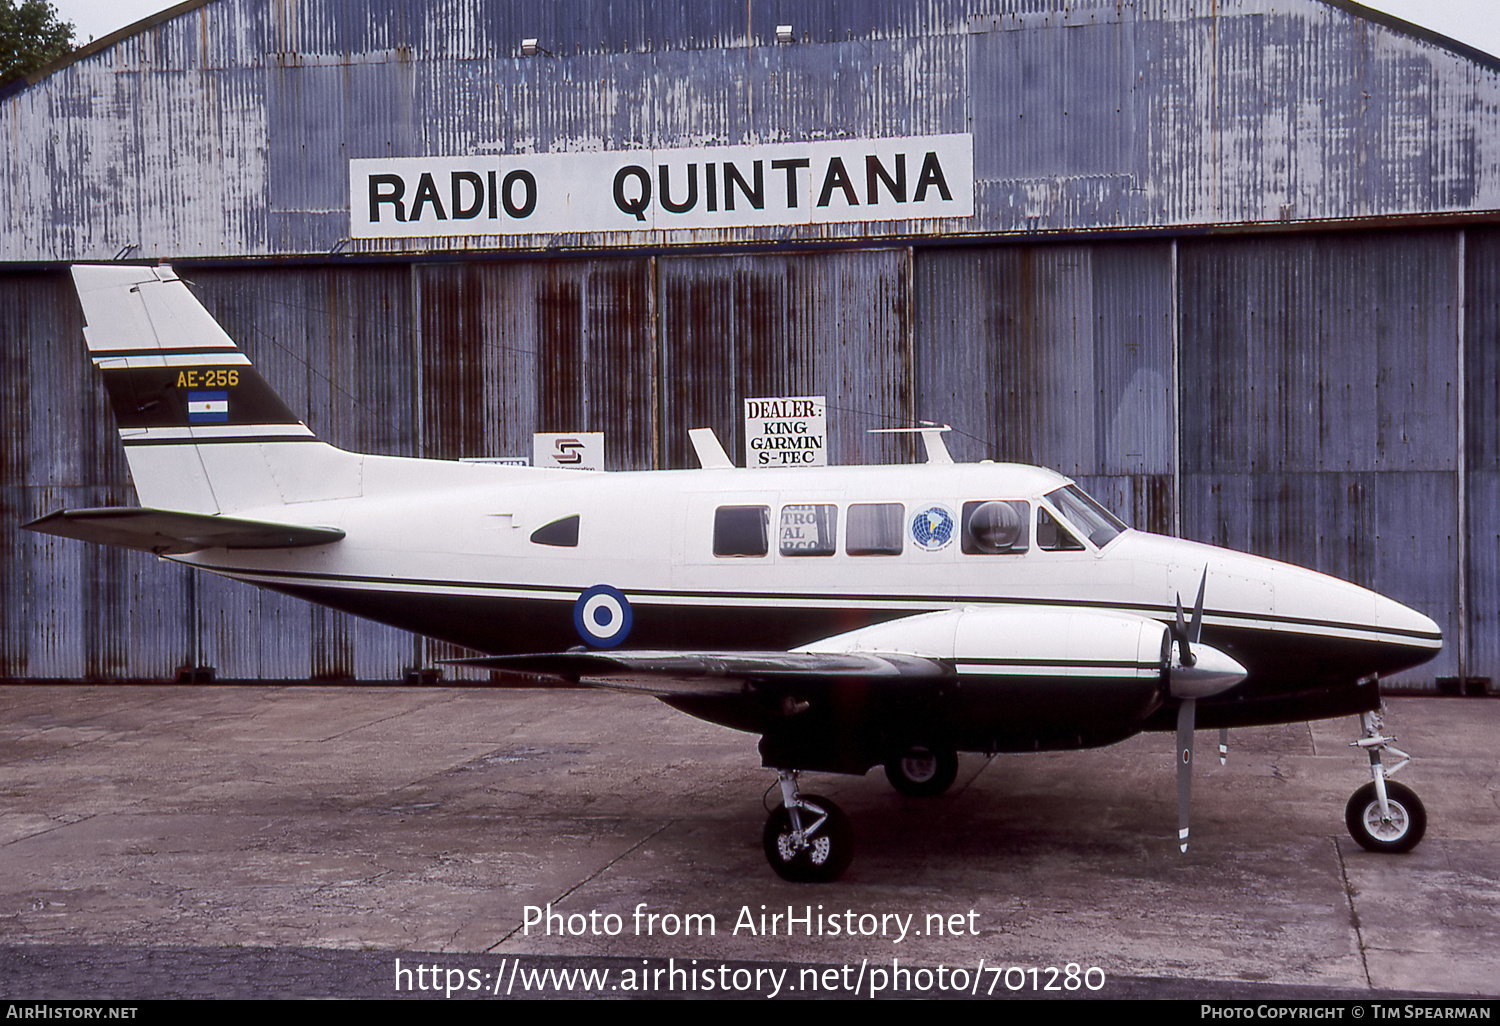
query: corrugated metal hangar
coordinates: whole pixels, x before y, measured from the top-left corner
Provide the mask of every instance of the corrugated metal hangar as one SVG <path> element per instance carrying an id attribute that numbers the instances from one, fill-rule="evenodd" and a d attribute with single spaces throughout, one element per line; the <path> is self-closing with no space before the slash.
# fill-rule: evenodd
<path id="1" fill-rule="evenodd" d="M 820 0 L 423 0 L 194 0 L 86 48 L 0 97 L 0 590 L 0 678 L 160 679 L 199 665 L 226 677 L 394 678 L 450 654 L 445 646 L 143 556 L 16 530 L 52 508 L 135 502 L 105 396 L 80 342 L 81 314 L 65 269 L 71 261 L 170 261 L 317 434 L 349 449 L 450 458 L 529 453 L 532 431 L 604 431 L 611 469 L 693 466 L 686 430 L 711 425 L 735 453 L 743 396 L 826 394 L 833 462 L 912 460 L 907 440 L 865 431 L 928 420 L 952 424 L 954 456 L 1036 462 L 1072 476 L 1138 526 L 1290 560 L 1377 589 L 1434 617 L 1448 646 L 1408 683 L 1500 674 L 1500 62 L 1343 0 Z"/>

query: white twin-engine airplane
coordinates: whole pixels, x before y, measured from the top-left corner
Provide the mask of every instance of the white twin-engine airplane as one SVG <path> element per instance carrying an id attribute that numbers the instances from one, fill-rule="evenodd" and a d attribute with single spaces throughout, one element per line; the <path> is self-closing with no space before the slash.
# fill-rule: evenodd
<path id="1" fill-rule="evenodd" d="M 1373 778 L 1350 798 L 1345 821 L 1358 843 L 1374 851 L 1409 851 L 1426 829 L 1423 805 L 1382 766 L 1378 676 L 1418 665 L 1441 650 L 1442 636 L 1431 618 L 1363 588 L 1272 560 L 1130 529 L 1065 477 L 1030 465 L 953 463 L 932 431 L 926 464 L 752 471 L 735 468 L 710 431 L 692 432 L 702 470 L 599 473 L 356 454 L 321 442 L 278 397 L 169 267 L 75 266 L 90 356 L 103 373 L 142 508 L 60 510 L 26 525 L 41 532 L 136 549 L 488 653 L 459 663 L 539 675 L 555 684 L 643 692 L 691 715 L 759 735 L 763 764 L 777 771 L 782 799 L 762 835 L 769 864 L 787 880 L 834 880 L 851 862 L 849 819 L 828 799 L 798 791 L 799 770 L 861 774 L 879 764 L 903 795 L 941 795 L 956 778 L 957 754 L 1076 749 L 1111 744 L 1146 730 L 1177 731 L 1180 845 L 1185 852 L 1193 731 L 1362 714 Z"/>

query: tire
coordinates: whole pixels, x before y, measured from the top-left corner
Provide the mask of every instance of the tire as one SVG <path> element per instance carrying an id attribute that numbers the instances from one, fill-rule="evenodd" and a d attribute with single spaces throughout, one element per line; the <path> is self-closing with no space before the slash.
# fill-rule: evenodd
<path id="1" fill-rule="evenodd" d="M 775 809 L 767 820 L 763 833 L 763 847 L 771 868 L 782 878 L 793 882 L 822 883 L 834 881 L 845 872 L 853 858 L 853 831 L 848 817 L 829 799 L 814 795 L 804 795 L 802 815 L 804 823 L 826 815 L 826 819 L 811 837 L 809 846 L 797 851 L 791 844 L 792 828 L 790 814 L 784 805 Z"/>
<path id="2" fill-rule="evenodd" d="M 933 749 L 923 746 L 914 746 L 901 755 L 892 758 L 885 763 L 886 776 L 897 792 L 908 797 L 935 797 L 944 794 L 955 781 L 958 770 L 957 754 L 952 750 L 943 748 Z"/>
<path id="3" fill-rule="evenodd" d="M 1356 842 L 1367 850 L 1379 853 L 1405 853 L 1415 848 L 1426 832 L 1426 810 L 1415 793 L 1405 785 L 1387 780 L 1386 789 L 1392 820 L 1382 823 L 1375 784 L 1372 780 L 1353 793 L 1346 807 L 1346 826 Z"/>

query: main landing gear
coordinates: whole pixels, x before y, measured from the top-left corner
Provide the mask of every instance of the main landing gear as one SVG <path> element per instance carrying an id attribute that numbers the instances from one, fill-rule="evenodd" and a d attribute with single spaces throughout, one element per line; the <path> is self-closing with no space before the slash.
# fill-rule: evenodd
<path id="1" fill-rule="evenodd" d="M 783 804 L 772 812 L 763 831 L 764 852 L 773 870 L 784 879 L 795 882 L 828 882 L 838 879 L 848 867 L 853 858 L 853 831 L 848 817 L 828 798 L 799 792 L 796 771 L 777 769 Z"/>
<path id="2" fill-rule="evenodd" d="M 887 761 L 884 768 L 887 778 L 897 792 L 908 797 L 936 797 L 946 792 L 956 779 L 958 768 L 957 754 L 951 749 L 914 746 L 901 755 Z"/>
<path id="3" fill-rule="evenodd" d="M 1411 760 L 1410 756 L 1391 744 L 1397 738 L 1383 735 L 1383 721 L 1379 712 L 1366 712 L 1361 718 L 1365 737 L 1350 744 L 1368 751 L 1373 779 L 1358 789 L 1351 797 L 1346 807 L 1346 826 L 1356 842 L 1371 852 L 1402 853 L 1412 850 L 1421 840 L 1426 830 L 1426 813 L 1421 801 L 1411 789 L 1390 779 Z M 1403 761 L 1386 770 L 1381 761 L 1381 753 L 1387 749 Z"/>

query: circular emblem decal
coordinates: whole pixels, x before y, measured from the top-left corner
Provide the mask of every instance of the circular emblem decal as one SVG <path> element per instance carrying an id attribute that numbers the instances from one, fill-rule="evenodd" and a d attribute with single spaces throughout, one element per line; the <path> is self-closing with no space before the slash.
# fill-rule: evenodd
<path id="1" fill-rule="evenodd" d="M 925 551 L 937 551 L 947 546 L 953 539 L 955 532 L 955 519 L 951 511 L 939 504 L 932 504 L 920 510 L 913 515 L 910 524 L 910 533 L 915 543 Z"/>
<path id="2" fill-rule="evenodd" d="M 590 644 L 604 648 L 615 647 L 625 640 L 631 628 L 633 620 L 632 610 L 628 600 L 622 592 L 608 585 L 596 585 L 583 592 L 575 603 L 573 615 L 576 629 L 581 637 Z"/>

